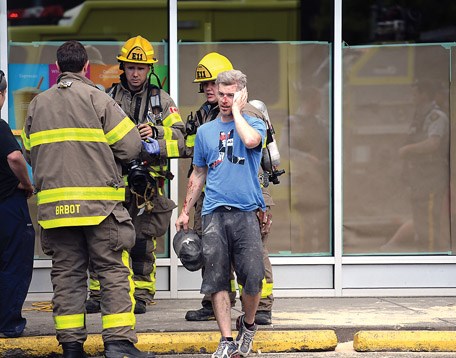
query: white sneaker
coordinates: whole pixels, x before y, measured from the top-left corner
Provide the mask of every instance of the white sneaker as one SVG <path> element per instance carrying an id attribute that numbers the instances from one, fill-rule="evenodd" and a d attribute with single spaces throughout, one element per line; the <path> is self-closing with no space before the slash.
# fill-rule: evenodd
<path id="1" fill-rule="evenodd" d="M 240 358 L 240 356 L 237 350 L 237 345 L 235 341 L 228 341 L 223 338 L 221 338 L 217 350 L 212 354 L 212 358 Z"/>
<path id="2" fill-rule="evenodd" d="M 237 318 L 236 325 L 237 330 L 238 328 L 238 334 L 235 340 L 239 354 L 244 357 L 248 355 L 252 348 L 253 343 L 253 339 L 256 333 L 257 329 L 257 325 L 255 323 L 252 330 L 246 329 L 244 320 L 245 314 Z"/>

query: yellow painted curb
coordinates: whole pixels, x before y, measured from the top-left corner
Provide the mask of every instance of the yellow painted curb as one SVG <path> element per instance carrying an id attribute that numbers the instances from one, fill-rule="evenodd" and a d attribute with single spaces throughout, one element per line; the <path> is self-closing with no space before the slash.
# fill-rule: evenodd
<path id="1" fill-rule="evenodd" d="M 355 334 L 353 344 L 355 351 L 362 352 L 391 351 L 430 352 L 456 352 L 456 331 L 360 331 Z"/>
<path id="2" fill-rule="evenodd" d="M 306 331 L 257 331 L 253 346 L 253 351 L 265 353 L 270 352 L 306 351 L 333 351 L 337 345 L 337 336 L 333 330 L 318 330 Z M 166 333 L 138 333 L 138 342 L 136 346 L 141 350 L 164 354 L 187 353 L 209 353 L 216 350 L 220 337 L 219 332 L 168 332 Z M 0 339 L 0 357 L 2 352 L 9 352 L 16 350 L 18 358 L 21 355 L 44 357 L 54 354 L 62 354 L 62 350 L 54 336 L 47 336 L 43 337 L 27 337 Z M 89 335 L 83 347 L 89 356 L 101 355 L 103 351 L 103 344 L 101 335 Z"/>

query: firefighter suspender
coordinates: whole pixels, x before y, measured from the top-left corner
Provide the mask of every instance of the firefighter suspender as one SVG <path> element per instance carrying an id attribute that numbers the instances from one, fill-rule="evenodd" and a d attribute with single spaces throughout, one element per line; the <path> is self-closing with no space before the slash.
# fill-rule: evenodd
<path id="1" fill-rule="evenodd" d="M 162 125 L 163 117 L 163 108 L 161 104 L 160 88 L 154 85 L 149 84 L 147 97 L 148 99 L 144 113 L 143 119 L 149 122 L 151 122 L 157 125 Z"/>

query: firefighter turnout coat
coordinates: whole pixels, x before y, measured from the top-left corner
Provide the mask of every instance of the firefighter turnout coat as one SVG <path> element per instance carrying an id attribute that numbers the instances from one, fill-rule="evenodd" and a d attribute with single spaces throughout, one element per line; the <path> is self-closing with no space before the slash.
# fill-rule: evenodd
<path id="1" fill-rule="evenodd" d="M 121 163 L 127 163 L 139 155 L 141 144 L 139 134 L 134 125 L 121 108 L 108 96 L 95 87 L 91 81 L 84 77 L 71 73 L 64 73 L 58 78 L 58 83 L 32 100 L 30 104 L 22 136 L 26 159 L 32 165 L 34 181 L 37 191 L 38 213 L 38 222 L 44 229 L 69 226 L 97 225 L 107 217 L 118 203 L 125 201 L 125 190 L 121 174 Z"/>
<path id="2" fill-rule="evenodd" d="M 103 341 L 116 340 L 136 341 L 133 290 L 129 260 L 129 252 L 135 241 L 134 230 L 130 216 L 122 204 L 125 199 L 125 188 L 122 177 L 121 164 L 126 164 L 138 156 L 141 150 L 141 139 L 138 131 L 122 109 L 105 93 L 96 88 L 90 80 L 80 74 L 65 72 L 57 79 L 57 84 L 34 98 L 30 103 L 22 137 L 25 156 L 32 166 L 35 185 L 37 190 L 38 222 L 43 229 L 40 233 L 43 251 L 52 257 L 53 264 L 51 278 L 54 290 L 53 305 L 53 314 L 58 342 L 86 341 L 87 335 L 85 320 L 85 305 L 87 294 L 87 271 L 89 258 L 100 278 L 103 295 L 101 304 L 102 310 Z"/>

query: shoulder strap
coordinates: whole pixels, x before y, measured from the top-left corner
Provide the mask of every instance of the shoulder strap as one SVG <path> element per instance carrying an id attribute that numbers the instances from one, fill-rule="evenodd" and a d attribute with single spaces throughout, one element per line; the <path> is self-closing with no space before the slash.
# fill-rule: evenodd
<path id="1" fill-rule="evenodd" d="M 111 98 L 115 98 L 115 96 L 117 92 L 117 88 L 119 83 L 114 83 L 111 85 L 111 89 L 110 87 L 107 92 L 108 94 Z"/>
<path id="2" fill-rule="evenodd" d="M 147 97 L 148 99 L 146 103 L 146 107 L 144 111 L 143 118 L 145 120 L 151 121 L 161 125 L 163 108 L 162 109 L 161 101 L 160 88 L 155 85 L 149 83 L 147 91 Z M 147 118 L 149 113 L 149 109 L 153 115 L 153 118 Z"/>

